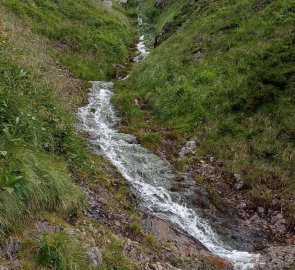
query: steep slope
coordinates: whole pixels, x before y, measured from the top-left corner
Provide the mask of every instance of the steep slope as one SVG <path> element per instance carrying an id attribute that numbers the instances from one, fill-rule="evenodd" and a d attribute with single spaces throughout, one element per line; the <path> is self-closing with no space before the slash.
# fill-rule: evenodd
<path id="1" fill-rule="evenodd" d="M 282 199 L 280 205 L 288 220 L 289 229 L 293 226 L 295 217 L 294 206 L 294 179 L 295 149 L 294 138 L 295 126 L 294 85 L 295 75 L 294 62 L 295 58 L 294 41 L 294 2 L 289 0 L 279 1 L 246 0 L 240 1 L 159 1 L 141 1 L 141 11 L 150 24 L 143 27 L 144 31 L 149 31 L 150 41 L 155 47 L 148 58 L 135 68 L 128 81 L 121 84 L 117 89 L 117 94 L 114 100 L 131 125 L 130 129 L 141 137 L 143 143 L 158 150 L 168 141 L 173 141 L 170 157 L 180 169 L 209 155 L 216 157 L 226 165 L 227 170 L 233 174 L 241 174 L 244 182 L 242 193 L 253 202 L 252 207 L 262 206 L 270 209 L 273 198 Z M 179 162 L 178 153 L 185 141 L 193 137 L 197 142 L 197 152 L 192 158 Z M 233 182 L 233 177 L 225 173 L 224 181 Z M 198 177 L 197 182 L 204 185 L 208 185 Z M 217 192 L 211 191 L 218 197 Z"/>
<path id="2" fill-rule="evenodd" d="M 3 4 L 25 21 L 28 27 L 54 41 L 55 41 L 55 46 L 59 49 L 56 53 L 57 58 L 79 76 L 86 79 L 106 79 L 112 76 L 115 69 L 114 64 L 124 63 L 128 55 L 128 47 L 132 39 L 132 35 L 130 35 L 131 27 L 127 18 L 122 12 L 122 8 L 118 2 L 114 1 L 114 5 L 111 10 L 100 1 L 91 0 L 91 1 L 82 0 L 76 1 L 68 0 L 64 1 L 46 1 L 40 0 L 30 1 L 4 0 Z"/>

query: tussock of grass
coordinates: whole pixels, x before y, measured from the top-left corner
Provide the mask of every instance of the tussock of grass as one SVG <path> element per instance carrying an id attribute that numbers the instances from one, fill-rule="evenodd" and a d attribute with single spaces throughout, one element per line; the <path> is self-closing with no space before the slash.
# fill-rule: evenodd
<path id="1" fill-rule="evenodd" d="M 72 236 L 62 232 L 57 233 L 44 234 L 39 241 L 37 248 L 37 260 L 39 264 L 49 269 L 68 270 L 74 270 L 91 269 L 89 263 L 86 259 L 86 252 L 81 245 L 81 243 Z"/>

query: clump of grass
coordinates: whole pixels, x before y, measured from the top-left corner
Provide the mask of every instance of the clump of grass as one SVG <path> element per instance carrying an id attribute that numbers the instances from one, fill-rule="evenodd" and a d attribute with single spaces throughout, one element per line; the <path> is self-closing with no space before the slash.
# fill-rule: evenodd
<path id="1" fill-rule="evenodd" d="M 82 246 L 81 243 L 72 236 L 62 232 L 58 232 L 60 233 L 44 234 L 39 241 L 37 247 L 37 260 L 39 264 L 45 267 L 50 269 L 67 270 L 72 270 L 76 269 L 78 270 L 87 269 L 91 269 L 88 261 L 86 260 L 85 251 Z"/>
<path id="2" fill-rule="evenodd" d="M 22 220 L 23 217 L 31 211 L 42 209 L 50 211 L 54 210 L 63 213 L 71 214 L 76 213 L 78 209 L 82 207 L 83 203 L 83 198 L 82 194 L 79 190 L 72 182 L 69 177 L 64 163 L 56 158 L 47 156 L 43 154 L 37 154 L 27 150 L 22 149 L 21 153 L 17 152 L 20 150 L 13 151 L 11 148 L 6 160 L 2 160 L 6 166 L 1 168 L 1 180 L 0 184 L 1 190 L 0 192 L 1 196 L 0 202 L 1 206 L 0 211 L 0 234 L 2 237 L 6 230 L 12 227 L 16 223 Z M 9 160 L 10 155 L 14 155 L 13 160 Z"/>

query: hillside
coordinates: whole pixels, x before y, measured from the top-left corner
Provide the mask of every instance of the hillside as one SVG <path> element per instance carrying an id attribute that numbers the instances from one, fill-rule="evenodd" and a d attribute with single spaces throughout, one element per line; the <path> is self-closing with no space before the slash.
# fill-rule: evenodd
<path id="1" fill-rule="evenodd" d="M 242 177 L 243 187 L 239 192 L 249 201 L 250 210 L 262 207 L 271 210 L 273 199 L 280 200 L 280 207 L 288 221 L 288 226 L 292 230 L 295 219 L 294 205 L 295 155 L 294 133 L 295 129 L 294 83 L 295 77 L 294 22 L 294 2 L 286 0 L 282 1 L 267 1 L 254 0 L 232 1 L 160 1 L 141 1 L 140 10 L 147 23 L 141 28 L 146 35 L 151 47 L 151 55 L 134 69 L 128 81 L 118 86 L 114 101 L 128 122 L 128 128 L 123 129 L 135 133 L 141 138 L 141 142 L 159 152 L 168 152 L 168 158 L 181 170 L 201 160 L 209 161 L 210 156 L 217 158 L 218 163 L 222 163 L 223 183 L 217 183 L 204 177 L 196 177 L 197 183 L 205 187 L 215 201 L 221 199 L 217 192 L 221 185 L 230 187 L 235 180 L 234 174 Z M 187 141 L 193 138 L 197 145 L 195 156 L 179 161 L 178 154 Z"/>
<path id="2" fill-rule="evenodd" d="M 59 270 L 189 270 L 292 269 L 295 264 L 295 123 L 295 16 L 294 0 L 271 1 L 267 0 L 216 1 L 190 0 L 1 0 L 0 8 L 0 270 L 54 269 Z M 151 54 L 140 55 L 140 47 L 147 45 Z"/>

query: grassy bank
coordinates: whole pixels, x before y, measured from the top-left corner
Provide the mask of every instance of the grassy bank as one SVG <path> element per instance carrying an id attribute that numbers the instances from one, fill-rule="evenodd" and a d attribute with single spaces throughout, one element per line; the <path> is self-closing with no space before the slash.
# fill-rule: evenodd
<path id="1" fill-rule="evenodd" d="M 154 1 L 142 1 L 141 8 L 149 27 L 145 27 L 153 37 L 158 33 L 157 43 L 150 56 L 135 68 L 127 82 L 123 82 L 117 89 L 117 94 L 114 100 L 131 125 L 131 129 L 150 145 L 156 147 L 164 137 L 165 129 L 159 130 L 159 125 L 169 129 L 169 137 L 173 136 L 180 144 L 178 150 L 185 140 L 194 137 L 198 143 L 200 152 L 212 155 L 223 161 L 229 171 L 241 174 L 246 184 L 246 191 L 250 197 L 262 204 L 268 204 L 274 197 L 290 199 L 294 194 L 295 162 L 295 150 L 294 137 L 295 131 L 294 78 L 294 6 L 292 1 L 268 1 L 245 0 L 237 1 L 163 1 L 162 7 L 154 7 Z M 286 208 L 289 216 L 295 217 L 291 201 Z"/>
<path id="2" fill-rule="evenodd" d="M 108 10 L 98 1 L 2 1 L 0 7 L 0 234 L 1 246 L 9 235 L 21 241 L 21 253 L 16 256 L 22 269 L 94 269 L 87 258 L 85 244 L 90 243 L 99 247 L 103 254 L 104 260 L 99 269 L 112 269 L 118 267 L 125 269 L 135 269 L 134 263 L 122 253 L 125 239 L 115 236 L 113 231 L 105 226 L 97 224 L 83 215 L 86 203 L 86 199 L 80 186 L 95 187 L 99 185 L 104 191 L 104 195 L 115 190 L 116 196 L 105 201 L 111 212 L 113 208 L 119 213 L 136 216 L 135 209 L 131 202 L 123 180 L 115 178 L 109 173 L 115 170 L 102 158 L 91 154 L 83 137 L 76 129 L 75 109 L 85 101 L 88 83 L 83 79 L 111 79 L 117 64 L 124 64 L 128 59 L 128 49 L 133 33 L 128 19 L 124 16 L 122 8 L 116 1 L 112 10 Z M 48 221 L 51 227 L 63 225 L 64 231 L 39 231 L 35 229 L 36 221 Z M 6 260 L 1 256 L 0 265 L 10 267 L 15 261 Z M 67 233 L 67 231 L 79 231 L 75 234 Z"/>
<path id="3" fill-rule="evenodd" d="M 54 41 L 57 48 L 56 56 L 61 63 L 69 68 L 78 76 L 90 80 L 106 80 L 111 77 L 116 70 L 115 64 L 121 64 L 127 60 L 128 50 L 132 37 L 130 34 L 131 28 L 127 17 L 123 15 L 121 5 L 114 0 L 114 5 L 112 10 L 105 7 L 101 1 L 89 0 L 46 1 L 40 0 L 29 1 L 9 0 L 4 0 L 3 4 L 15 13 L 24 21 L 28 27 Z"/>

